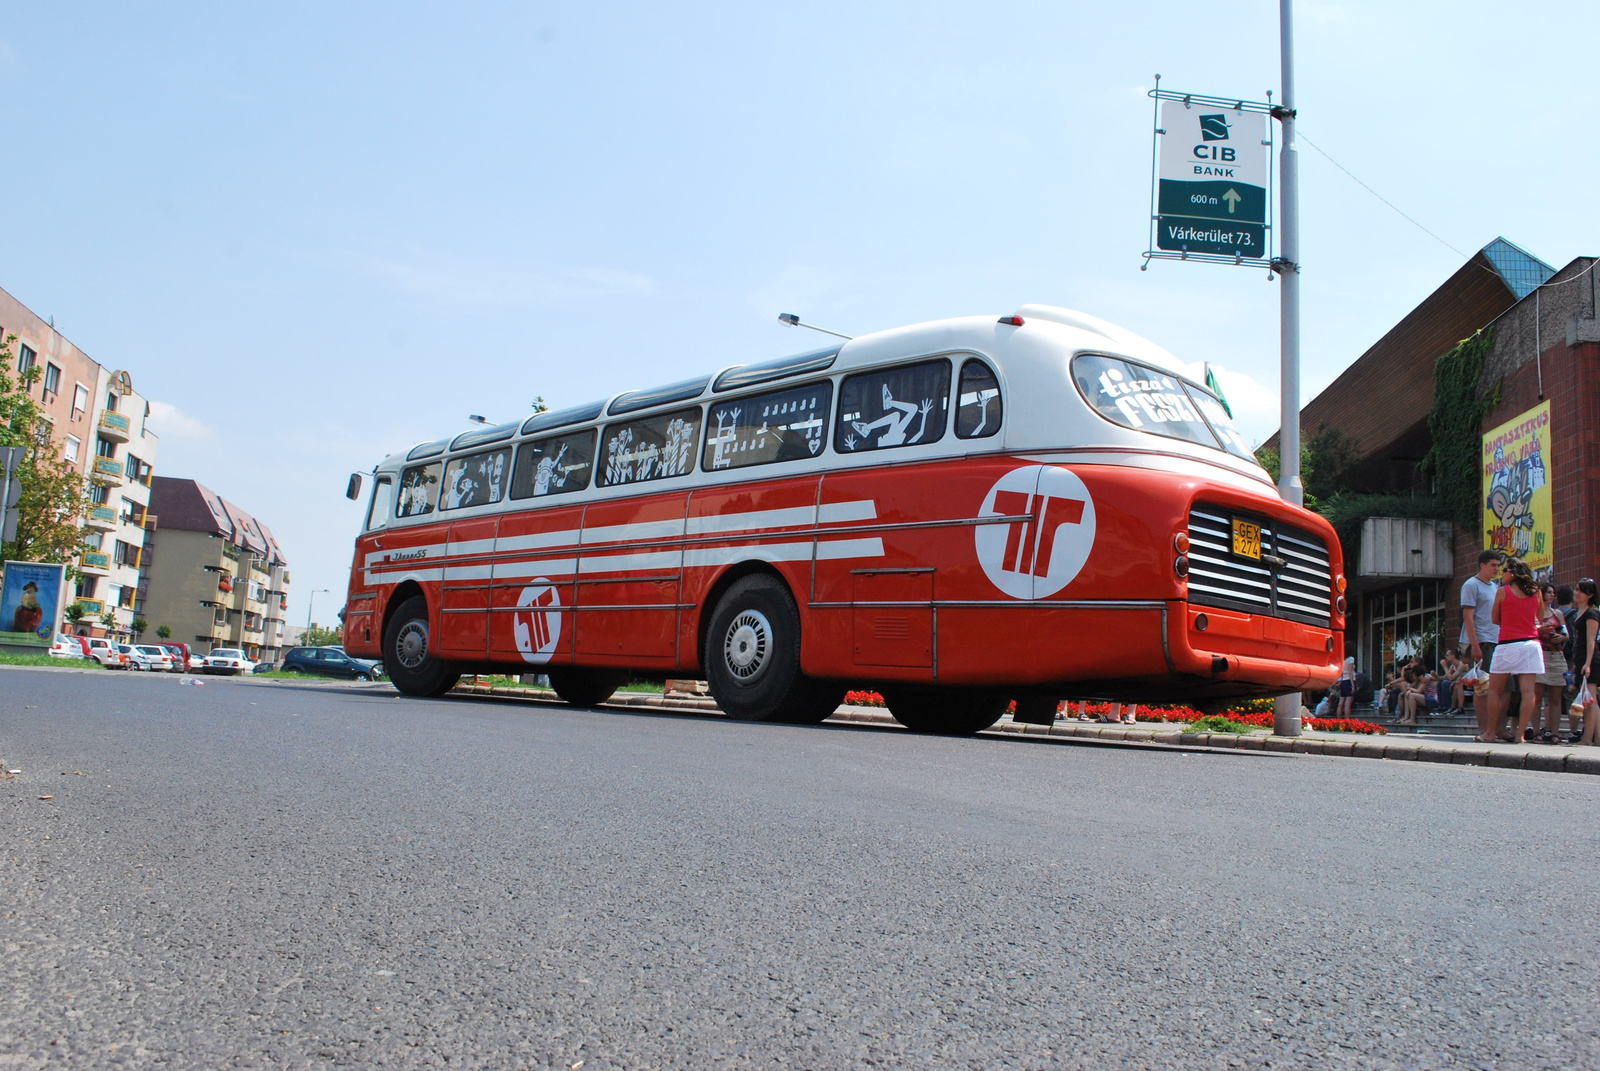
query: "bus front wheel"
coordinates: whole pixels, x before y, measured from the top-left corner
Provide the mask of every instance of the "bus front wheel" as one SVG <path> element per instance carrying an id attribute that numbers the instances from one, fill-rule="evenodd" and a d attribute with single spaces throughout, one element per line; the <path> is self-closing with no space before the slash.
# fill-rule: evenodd
<path id="1" fill-rule="evenodd" d="M 755 574 L 736 581 L 716 604 L 707 635 L 704 661 L 711 693 L 724 714 L 738 720 L 767 721 L 821 721 L 816 715 L 826 701 L 821 685 L 800 673 L 800 622 L 797 608 L 785 585 L 769 575 Z"/>
<path id="2" fill-rule="evenodd" d="M 461 675 L 430 650 L 428 605 L 425 598 L 419 595 L 408 599 L 394 612 L 385 631 L 384 662 L 391 680 L 399 691 L 406 695 L 434 697 L 443 695 L 456 685 Z"/>
<path id="3" fill-rule="evenodd" d="M 988 729 L 1004 715 L 1009 701 L 1005 696 L 983 691 L 915 686 L 886 686 L 881 691 L 886 705 L 895 719 L 913 732 L 938 735 L 969 735 Z"/>
<path id="4" fill-rule="evenodd" d="M 578 707 L 591 707 L 607 701 L 628 678 L 628 673 L 612 670 L 577 667 L 558 667 L 548 669 L 547 674 L 552 688 L 563 701 Z"/>

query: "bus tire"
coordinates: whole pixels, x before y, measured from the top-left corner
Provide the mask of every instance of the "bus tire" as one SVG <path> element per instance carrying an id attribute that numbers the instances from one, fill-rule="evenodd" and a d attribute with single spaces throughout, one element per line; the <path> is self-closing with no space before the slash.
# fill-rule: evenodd
<path id="1" fill-rule="evenodd" d="M 804 725 L 816 725 L 824 721 L 834 713 L 842 703 L 847 690 L 845 686 L 805 677 L 803 693 L 779 720 L 789 724 Z"/>
<path id="2" fill-rule="evenodd" d="M 711 694 L 724 714 L 736 720 L 763 721 L 822 720 L 814 716 L 819 707 L 813 683 L 800 670 L 800 620 L 795 604 L 785 585 L 767 574 L 754 574 L 736 581 L 721 597 L 713 613 L 707 635 L 704 662 Z"/>
<path id="3" fill-rule="evenodd" d="M 391 617 L 385 632 L 384 645 L 384 661 L 394 686 L 403 694 L 421 697 L 438 697 L 450 691 L 460 679 L 461 674 L 431 651 L 428 609 L 425 597 L 418 595 L 408 599 L 400 605 Z"/>
<path id="4" fill-rule="evenodd" d="M 1003 716 L 1008 706 L 1008 697 L 996 693 L 974 690 L 901 685 L 884 687 L 881 691 L 886 705 L 895 719 L 913 732 L 935 735 L 971 735 L 989 728 Z"/>
<path id="5" fill-rule="evenodd" d="M 613 670 L 578 667 L 554 667 L 546 670 L 551 687 L 562 700 L 576 707 L 592 707 L 607 701 L 628 678 L 628 673 Z"/>

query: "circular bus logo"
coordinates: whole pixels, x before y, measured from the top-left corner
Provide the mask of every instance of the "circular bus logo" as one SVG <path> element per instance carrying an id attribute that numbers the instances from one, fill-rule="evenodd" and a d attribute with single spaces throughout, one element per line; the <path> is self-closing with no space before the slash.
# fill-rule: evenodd
<path id="1" fill-rule="evenodd" d="M 559 597 L 556 589 L 547 578 L 539 577 L 521 591 L 513 618 L 513 629 L 516 646 L 524 661 L 534 665 L 548 663 L 560 639 L 561 619 Z"/>
<path id="2" fill-rule="evenodd" d="M 1001 477 L 988 492 L 978 514 L 980 518 L 1002 516 L 1016 518 L 1008 523 L 978 524 L 974 530 L 977 557 L 987 577 L 1001 591 L 1017 599 L 1047 599 L 1069 584 L 1085 565 L 1095 539 L 1095 514 L 1093 501 L 1083 481 L 1072 471 L 1056 466 L 1034 465 L 1017 468 Z"/>

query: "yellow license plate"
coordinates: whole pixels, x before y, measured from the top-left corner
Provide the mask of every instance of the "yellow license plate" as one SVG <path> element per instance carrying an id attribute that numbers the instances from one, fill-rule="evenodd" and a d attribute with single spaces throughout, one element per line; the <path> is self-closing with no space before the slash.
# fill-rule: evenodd
<path id="1" fill-rule="evenodd" d="M 1257 560 L 1261 559 L 1261 528 L 1258 524 L 1233 518 L 1232 525 L 1232 546 L 1233 554 Z"/>

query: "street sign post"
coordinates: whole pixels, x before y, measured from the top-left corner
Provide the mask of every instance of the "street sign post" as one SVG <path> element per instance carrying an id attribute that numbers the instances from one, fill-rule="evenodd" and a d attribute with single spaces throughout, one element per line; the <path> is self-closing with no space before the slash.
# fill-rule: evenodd
<path id="1" fill-rule="evenodd" d="M 21 485 L 18 470 L 28 448 L 24 446 L 0 447 L 0 488 L 4 489 L 0 502 L 3 507 L 3 531 L 0 535 L 0 541 L 10 542 L 16 538 L 19 514 L 18 505 L 21 494 Z"/>

